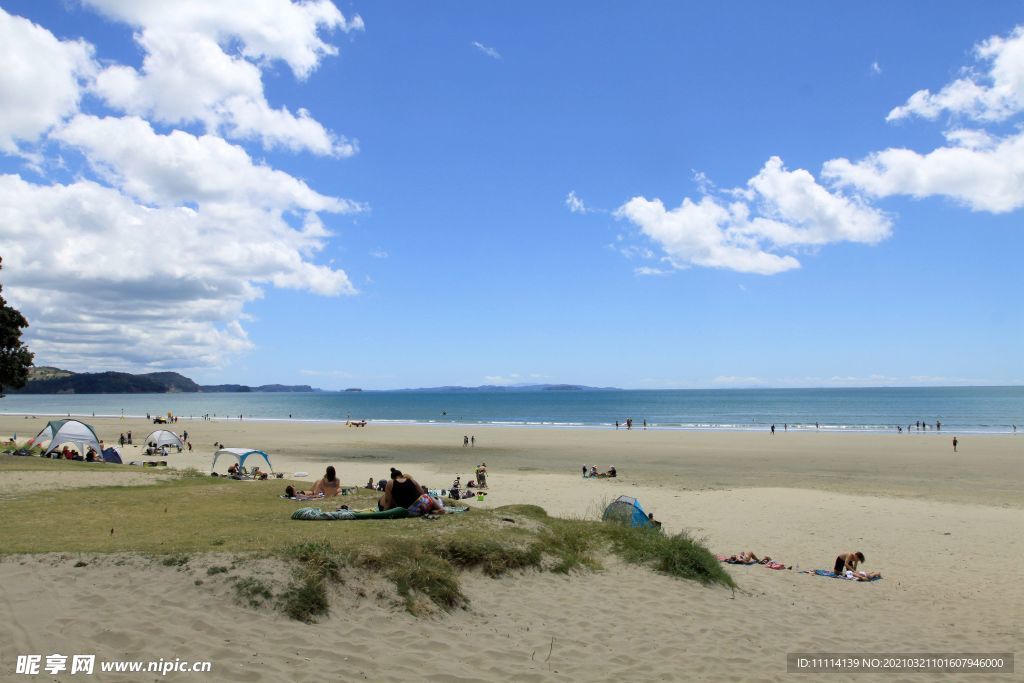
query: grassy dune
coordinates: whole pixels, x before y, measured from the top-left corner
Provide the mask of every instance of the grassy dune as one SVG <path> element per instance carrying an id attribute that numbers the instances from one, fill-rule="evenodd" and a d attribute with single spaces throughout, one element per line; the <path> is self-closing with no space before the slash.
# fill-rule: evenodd
<path id="1" fill-rule="evenodd" d="M 734 582 L 702 545 L 683 535 L 668 537 L 658 531 L 590 520 L 553 518 L 539 507 L 520 505 L 444 516 L 437 520 L 412 519 L 335 522 L 292 521 L 292 511 L 308 505 L 331 510 L 344 503 L 353 509 L 374 507 L 378 493 L 364 490 L 328 501 L 300 502 L 279 498 L 288 481 L 243 482 L 191 473 L 169 480 L 155 478 L 152 485 L 94 487 L 43 492 L 0 500 L 0 553 L 140 553 L 158 556 L 163 563 L 185 563 L 191 555 L 213 551 L 285 557 L 295 563 L 295 580 L 279 601 L 279 607 L 295 619 L 311 619 L 327 611 L 326 586 L 342 579 L 342 568 L 368 570 L 391 579 L 411 612 L 419 612 L 425 601 L 447 610 L 466 603 L 458 584 L 458 571 L 475 568 L 492 577 L 514 570 L 531 569 L 563 573 L 601 569 L 600 555 L 611 552 L 631 561 L 680 578 L 732 587 Z M 1 457 L 0 475 L 21 471 L 52 472 L 55 478 L 78 471 L 123 471 L 108 465 L 26 458 Z"/>

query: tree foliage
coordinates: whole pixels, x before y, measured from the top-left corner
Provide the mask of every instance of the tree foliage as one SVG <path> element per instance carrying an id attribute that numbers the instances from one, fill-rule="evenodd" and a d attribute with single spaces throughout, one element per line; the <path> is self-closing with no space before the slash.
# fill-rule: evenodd
<path id="1" fill-rule="evenodd" d="M 21 340 L 22 330 L 28 327 L 28 321 L 18 310 L 8 305 L 2 295 L 2 285 L 0 285 L 0 396 L 2 398 L 4 387 L 11 387 L 18 388 L 24 386 L 28 379 L 28 373 L 33 361 L 33 355 Z M 0 269 L 2 269 L 2 257 L 0 257 Z"/>

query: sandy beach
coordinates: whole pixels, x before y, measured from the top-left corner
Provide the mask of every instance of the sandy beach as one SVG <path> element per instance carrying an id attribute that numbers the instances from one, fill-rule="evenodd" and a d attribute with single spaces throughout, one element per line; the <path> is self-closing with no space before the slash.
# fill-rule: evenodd
<path id="1" fill-rule="evenodd" d="M 278 472 L 308 472 L 310 481 L 332 463 L 345 483 L 360 484 L 395 465 L 438 488 L 486 460 L 491 485 L 486 507 L 533 502 L 560 516 L 591 516 L 616 494 L 634 495 L 672 532 L 686 529 L 719 554 L 751 549 L 794 567 L 776 572 L 760 566 L 728 568 L 740 589 L 706 588 L 607 559 L 602 570 L 567 577 L 527 571 L 497 580 L 475 575 L 467 581 L 470 609 L 428 618 L 414 618 L 384 600 L 357 594 L 351 584 L 335 589 L 333 615 L 315 626 L 294 622 L 275 612 L 239 607 L 214 580 L 194 585 L 205 574 L 202 561 L 185 570 L 156 566 L 142 558 L 113 556 L 6 556 L 0 563 L 0 583 L 8 588 L 0 605 L 0 639 L 18 651 L 86 649 L 110 658 L 211 660 L 218 680 L 320 680 L 328 670 L 341 680 L 405 680 L 416 674 L 462 680 L 783 680 L 788 652 L 924 653 L 1020 651 L 1024 640 L 1017 615 L 1024 591 L 1013 568 L 1024 556 L 1024 437 L 980 436 L 962 439 L 956 455 L 949 442 L 953 435 L 780 434 L 578 429 L 546 429 L 372 424 L 362 429 L 322 423 L 181 421 L 174 428 L 188 431 L 195 451 L 166 458 L 173 467 L 209 468 L 214 442 L 268 451 Z M 802 569 L 829 568 L 837 552 L 861 549 L 883 580 L 865 585 L 802 574 Z M 108 444 L 130 428 L 137 444 L 154 428 L 141 420 L 87 419 Z M 111 467 L 86 482 L 73 473 L 52 482 L 55 487 L 127 483 L 128 468 Z M 619 479 L 583 480 L 578 474 L 583 463 L 618 467 Z M 36 432 L 44 421 L 3 416 L 0 432 Z M 278 482 L 239 483 L 259 495 L 277 495 Z M 18 495 L 25 483 L 0 480 L 0 496 Z M 472 433 L 476 447 L 462 447 L 462 436 Z M 129 447 L 124 460 L 142 459 Z"/>

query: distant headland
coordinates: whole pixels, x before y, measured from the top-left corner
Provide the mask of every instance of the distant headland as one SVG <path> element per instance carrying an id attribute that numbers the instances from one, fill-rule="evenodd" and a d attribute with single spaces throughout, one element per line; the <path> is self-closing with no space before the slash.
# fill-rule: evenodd
<path id="1" fill-rule="evenodd" d="M 189 378 L 175 372 L 162 372 L 139 374 L 117 372 L 77 373 L 52 367 L 31 367 L 27 384 L 20 389 L 6 389 L 9 394 L 121 394 L 148 393 L 195 393 L 306 392 L 321 391 L 308 385 L 292 385 L 270 384 L 253 387 L 239 384 L 200 385 Z"/>

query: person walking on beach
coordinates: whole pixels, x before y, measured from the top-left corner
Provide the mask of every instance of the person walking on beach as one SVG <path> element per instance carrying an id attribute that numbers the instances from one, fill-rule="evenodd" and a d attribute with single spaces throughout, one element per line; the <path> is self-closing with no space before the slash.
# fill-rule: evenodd
<path id="1" fill-rule="evenodd" d="M 954 453 L 958 452 L 957 451 L 958 445 L 958 440 L 956 436 L 954 436 L 952 442 Z"/>
<path id="2" fill-rule="evenodd" d="M 774 435 L 775 433 L 775 426 L 776 425 L 772 424 L 770 430 L 771 430 L 771 434 Z"/>
<path id="3" fill-rule="evenodd" d="M 941 421 L 937 420 L 936 423 L 936 431 L 941 431 Z"/>
<path id="4" fill-rule="evenodd" d="M 470 445 L 471 447 L 475 447 L 475 435 L 472 435 L 470 438 Z"/>
<path id="5" fill-rule="evenodd" d="M 469 445 L 469 439 L 468 435 L 464 435 L 463 447 L 468 447 Z"/>
<path id="6" fill-rule="evenodd" d="M 647 422 L 645 418 L 643 420 L 643 429 L 646 430 L 647 428 Z"/>
<path id="7" fill-rule="evenodd" d="M 618 430 L 620 426 L 620 424 L 618 420 L 615 421 L 615 426 L 616 430 Z"/>

